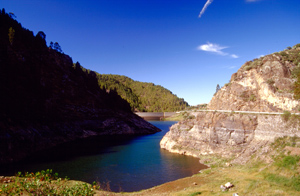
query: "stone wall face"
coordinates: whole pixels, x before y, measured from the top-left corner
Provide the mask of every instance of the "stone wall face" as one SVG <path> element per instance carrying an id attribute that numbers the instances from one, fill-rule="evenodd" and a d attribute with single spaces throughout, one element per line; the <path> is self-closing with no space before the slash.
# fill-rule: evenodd
<path id="1" fill-rule="evenodd" d="M 169 131 L 160 142 L 161 148 L 165 149 L 171 152 L 198 157 L 199 155 L 218 154 L 224 157 L 238 156 L 250 149 L 257 149 L 261 145 L 274 141 L 274 138 L 286 136 L 300 136 L 299 127 L 298 125 L 292 125 L 288 122 L 283 121 L 281 116 L 271 115 L 257 115 L 209 112 L 197 112 L 199 113 L 194 113 L 197 117 L 191 120 L 182 121 L 172 126 Z M 250 154 L 248 157 L 244 157 L 244 161 L 250 158 Z"/>

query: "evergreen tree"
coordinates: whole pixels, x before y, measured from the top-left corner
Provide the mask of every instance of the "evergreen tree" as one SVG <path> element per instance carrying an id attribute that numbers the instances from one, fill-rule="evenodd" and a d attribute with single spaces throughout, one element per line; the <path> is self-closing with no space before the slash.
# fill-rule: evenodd
<path id="1" fill-rule="evenodd" d="M 11 27 L 10 26 L 8 34 L 9 38 L 9 41 L 12 46 L 13 43 L 15 34 L 15 30 Z"/>
<path id="2" fill-rule="evenodd" d="M 52 49 L 54 49 L 54 44 L 51 40 L 49 47 Z"/>
<path id="3" fill-rule="evenodd" d="M 62 51 L 61 47 L 58 42 L 55 42 L 53 48 L 55 50 L 58 52 L 62 53 Z"/>
<path id="4" fill-rule="evenodd" d="M 216 90 L 215 94 L 221 89 L 219 85 L 220 84 L 217 84 L 216 89 Z"/>
<path id="5" fill-rule="evenodd" d="M 42 38 L 40 39 L 46 40 L 46 35 L 43 31 L 39 31 L 36 36 L 37 37 Z"/>

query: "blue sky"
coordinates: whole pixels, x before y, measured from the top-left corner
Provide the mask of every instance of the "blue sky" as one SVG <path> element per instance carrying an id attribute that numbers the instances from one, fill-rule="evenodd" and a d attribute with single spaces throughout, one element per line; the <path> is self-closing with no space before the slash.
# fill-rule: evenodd
<path id="1" fill-rule="evenodd" d="M 217 84 L 221 86 L 229 82 L 231 75 L 237 71 L 246 61 L 271 53 L 283 50 L 287 47 L 300 43 L 300 0 L 175 0 L 65 0 L 0 0 L 0 8 L 5 8 L 6 12 L 13 12 L 22 26 L 35 32 L 44 31 L 48 45 L 51 41 L 59 43 L 64 53 L 70 55 L 74 62 L 78 61 L 83 67 L 105 74 L 115 74 L 124 75 L 138 81 L 149 82 L 163 86 L 192 105 L 209 102 L 215 92 Z"/>

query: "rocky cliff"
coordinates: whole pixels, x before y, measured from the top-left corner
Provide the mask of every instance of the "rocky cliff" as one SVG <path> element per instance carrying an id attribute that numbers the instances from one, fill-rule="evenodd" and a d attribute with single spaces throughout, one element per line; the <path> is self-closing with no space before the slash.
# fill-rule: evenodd
<path id="1" fill-rule="evenodd" d="M 294 99 L 293 92 L 294 84 L 296 80 L 294 76 L 300 65 L 300 47 L 297 45 L 290 49 L 279 53 L 271 54 L 249 62 L 245 63 L 237 72 L 232 75 L 230 82 L 220 89 L 214 96 L 208 105 L 210 110 L 228 110 L 233 112 L 226 113 L 218 112 L 191 112 L 188 120 L 181 121 L 171 127 L 169 132 L 164 136 L 160 143 L 161 147 L 172 152 L 198 157 L 201 155 L 216 154 L 227 157 L 234 158 L 234 161 L 245 162 L 262 146 L 273 141 L 276 137 L 291 136 L 300 136 L 298 118 L 297 116 L 293 116 L 293 120 L 284 119 L 281 115 L 255 114 L 237 113 L 233 111 L 279 112 L 286 110 L 291 111 L 298 111 L 299 101 Z"/>
<path id="2" fill-rule="evenodd" d="M 0 13 L 0 112 L 0 164 L 9 163 L 21 160 L 27 156 L 36 152 L 51 148 L 60 144 L 84 138 L 105 135 L 135 135 L 155 133 L 160 130 L 131 112 L 130 105 L 115 92 L 113 90 L 109 91 L 100 88 L 95 73 L 91 71 L 87 72 L 83 71 L 79 63 L 74 64 L 70 56 L 64 54 L 60 51 L 46 46 L 45 33 L 39 32 L 35 37 L 31 31 L 24 29 L 21 25 L 3 10 Z"/>
<path id="3" fill-rule="evenodd" d="M 274 111 L 274 112 L 286 110 L 291 111 L 297 111 L 298 109 L 299 101 L 293 98 L 293 90 L 296 79 L 295 74 L 299 67 L 300 59 L 300 47 L 297 45 L 292 48 L 281 52 L 268 55 L 255 60 L 246 62 L 237 72 L 233 74 L 229 82 L 214 95 L 208 106 L 211 110 L 225 110 L 254 111 L 269 112 Z"/>

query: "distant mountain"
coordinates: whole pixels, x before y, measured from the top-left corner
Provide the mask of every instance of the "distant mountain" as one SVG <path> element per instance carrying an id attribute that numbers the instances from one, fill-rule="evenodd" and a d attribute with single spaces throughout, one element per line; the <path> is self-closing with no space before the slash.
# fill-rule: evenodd
<path id="1" fill-rule="evenodd" d="M 74 64 L 71 58 L 63 53 L 58 43 L 52 44 L 49 48 L 46 44 L 44 32 L 39 32 L 34 36 L 33 32 L 23 28 L 17 21 L 13 19 L 13 15 L 7 14 L 3 8 L 0 12 L 0 150 L 0 164 L 17 161 L 35 152 L 50 148 L 59 144 L 83 138 L 102 135 L 132 135 L 153 133 L 160 130 L 131 112 L 131 105 L 123 99 L 113 90 L 108 91 L 98 86 L 98 74 L 92 71 L 84 71 L 78 63 Z"/>

